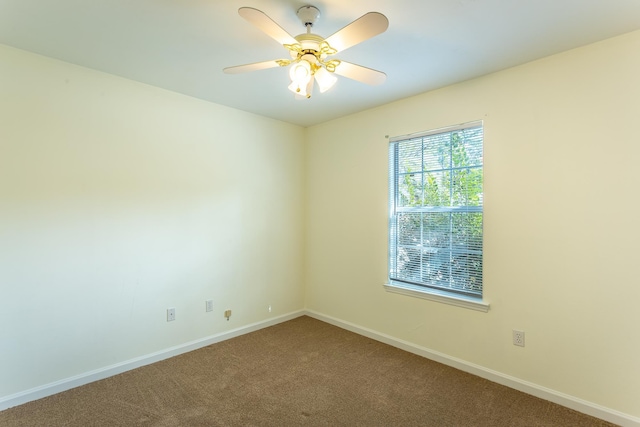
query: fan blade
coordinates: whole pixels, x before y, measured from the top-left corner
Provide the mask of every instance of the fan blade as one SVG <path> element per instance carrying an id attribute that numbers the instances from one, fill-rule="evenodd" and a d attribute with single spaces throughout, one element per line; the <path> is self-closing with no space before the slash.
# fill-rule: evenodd
<path id="1" fill-rule="evenodd" d="M 235 74 L 266 69 L 272 68 L 280 66 L 280 61 L 284 62 L 288 64 L 291 61 L 287 60 L 271 60 L 267 61 L 242 65 L 229 67 L 223 69 L 224 73 L 229 74 Z"/>
<path id="2" fill-rule="evenodd" d="M 379 85 L 385 82 L 386 78 L 386 74 L 382 72 L 358 65 L 343 61 L 335 68 L 335 74 L 371 85 Z"/>
<path id="3" fill-rule="evenodd" d="M 283 29 L 263 12 L 257 9 L 248 7 L 243 7 L 238 10 L 239 15 L 282 45 L 287 44 L 294 44 L 298 43 L 296 39 Z"/>
<path id="4" fill-rule="evenodd" d="M 339 52 L 355 45 L 384 32 L 387 30 L 389 23 L 388 19 L 383 14 L 376 12 L 369 12 L 346 26 L 327 38 L 326 41 L 328 44 Z"/>

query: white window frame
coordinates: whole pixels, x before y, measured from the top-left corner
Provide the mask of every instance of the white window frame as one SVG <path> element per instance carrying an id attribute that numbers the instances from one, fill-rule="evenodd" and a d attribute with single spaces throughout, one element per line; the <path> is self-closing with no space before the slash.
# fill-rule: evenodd
<path id="1" fill-rule="evenodd" d="M 483 295 L 469 295 L 397 280 L 391 279 L 392 261 L 392 255 L 397 251 L 391 246 L 397 244 L 396 239 L 392 234 L 396 228 L 393 224 L 397 213 L 396 209 L 398 194 L 397 188 L 399 177 L 395 147 L 401 142 L 425 137 L 454 132 L 460 130 L 483 127 L 483 121 L 475 121 L 453 126 L 431 130 L 414 134 L 397 136 L 389 138 L 390 146 L 389 161 L 389 260 L 389 274 L 388 283 L 384 284 L 385 291 L 420 298 L 470 309 L 485 312 L 489 311 L 489 304 L 483 299 Z M 477 211 L 484 212 L 483 206 Z"/>

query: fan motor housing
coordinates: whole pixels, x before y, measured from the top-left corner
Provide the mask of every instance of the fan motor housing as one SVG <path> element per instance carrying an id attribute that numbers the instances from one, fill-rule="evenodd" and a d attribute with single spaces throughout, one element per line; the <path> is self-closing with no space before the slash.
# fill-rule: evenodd
<path id="1" fill-rule="evenodd" d="M 292 58 L 307 54 L 311 54 L 319 58 L 327 55 L 320 55 L 320 45 L 324 40 L 322 37 L 315 34 L 305 33 L 294 37 L 300 43 L 301 52 L 296 52 L 292 50 L 291 53 Z"/>
<path id="2" fill-rule="evenodd" d="M 318 51 L 320 43 L 324 42 L 324 38 L 315 34 L 307 33 L 303 34 L 294 37 L 300 44 L 303 49 L 309 49 Z"/>

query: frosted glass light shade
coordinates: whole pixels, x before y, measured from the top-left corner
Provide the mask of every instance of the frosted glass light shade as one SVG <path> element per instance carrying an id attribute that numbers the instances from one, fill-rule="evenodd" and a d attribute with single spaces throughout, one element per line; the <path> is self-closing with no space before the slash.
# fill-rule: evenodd
<path id="1" fill-rule="evenodd" d="M 304 99 L 305 98 L 310 98 L 313 90 L 314 79 L 312 78 L 304 85 L 299 85 L 299 83 L 294 81 L 288 87 L 289 90 L 293 92 L 296 96 L 296 98 Z"/>
<path id="2" fill-rule="evenodd" d="M 291 66 L 289 74 L 292 81 L 297 83 L 301 86 L 306 85 L 307 83 L 312 77 L 310 64 L 305 60 L 301 60 Z"/>
<path id="3" fill-rule="evenodd" d="M 336 83 L 337 79 L 332 73 L 328 71 L 324 68 L 319 68 L 314 75 L 319 87 L 321 93 L 323 93 L 332 87 Z"/>

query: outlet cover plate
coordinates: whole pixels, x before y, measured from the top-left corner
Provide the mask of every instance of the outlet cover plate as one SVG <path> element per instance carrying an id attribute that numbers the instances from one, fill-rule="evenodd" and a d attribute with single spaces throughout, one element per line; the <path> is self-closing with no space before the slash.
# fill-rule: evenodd
<path id="1" fill-rule="evenodd" d="M 525 335 L 524 331 L 517 330 L 513 330 L 513 336 L 512 334 L 513 341 L 513 345 L 523 347 L 525 346 Z"/>

